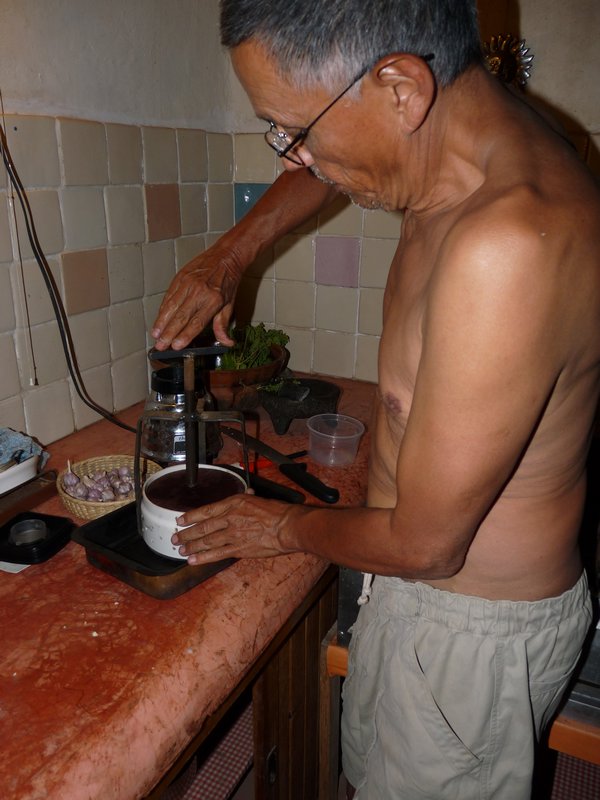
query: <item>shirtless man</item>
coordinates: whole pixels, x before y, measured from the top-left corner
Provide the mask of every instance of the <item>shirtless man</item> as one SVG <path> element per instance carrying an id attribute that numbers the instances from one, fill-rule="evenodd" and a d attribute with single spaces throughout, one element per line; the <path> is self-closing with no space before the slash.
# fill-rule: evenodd
<path id="1" fill-rule="evenodd" d="M 344 771 L 360 798 L 525 800 L 529 797 L 534 745 L 559 700 L 574 667 L 590 621 L 589 599 L 578 549 L 578 533 L 586 489 L 585 464 L 598 399 L 600 358 L 600 197 L 596 185 L 569 144 L 480 65 L 475 2 L 330 0 L 222 0 L 222 37 L 256 114 L 271 125 L 266 140 L 280 152 L 286 171 L 240 224 L 178 273 L 163 302 L 153 331 L 158 348 L 183 347 L 213 318 L 216 338 L 229 342 L 226 331 L 241 273 L 259 253 L 343 191 L 364 208 L 404 209 L 400 242 L 387 279 L 379 360 L 378 398 L 371 426 L 368 508 L 337 509 L 291 506 L 244 495 L 187 513 L 180 522 L 192 526 L 173 537 L 191 563 L 303 551 L 376 575 L 371 600 L 361 611 L 354 632 L 344 698 L 343 739 Z"/>

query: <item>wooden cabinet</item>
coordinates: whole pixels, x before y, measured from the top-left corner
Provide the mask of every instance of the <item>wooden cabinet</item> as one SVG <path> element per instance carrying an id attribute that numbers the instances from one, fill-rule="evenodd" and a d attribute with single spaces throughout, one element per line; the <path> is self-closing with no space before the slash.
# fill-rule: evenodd
<path id="1" fill-rule="evenodd" d="M 320 688 L 322 643 L 337 618 L 338 568 L 330 565 L 321 577 L 222 706 L 204 722 L 202 728 L 176 762 L 145 800 L 160 800 L 173 781 L 196 754 L 205 754 L 219 741 L 251 694 L 253 708 L 255 800 L 317 800 L 319 793 L 319 743 L 324 738 L 320 734 Z M 326 714 L 325 724 L 336 718 L 336 714 Z"/>
<path id="2" fill-rule="evenodd" d="M 304 615 L 288 633 L 284 641 L 272 655 L 253 685 L 255 797 L 264 800 L 299 800 L 316 799 L 318 795 L 319 751 L 319 691 L 321 643 L 336 619 L 337 611 L 337 584 L 336 571 L 332 569 L 325 576 Z"/>

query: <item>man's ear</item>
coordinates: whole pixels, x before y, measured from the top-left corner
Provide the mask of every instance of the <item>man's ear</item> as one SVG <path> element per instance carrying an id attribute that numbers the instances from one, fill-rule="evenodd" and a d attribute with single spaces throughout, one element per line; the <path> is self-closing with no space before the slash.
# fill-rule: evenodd
<path id="1" fill-rule="evenodd" d="M 419 128 L 425 119 L 436 95 L 436 84 L 435 79 L 427 63 L 422 58 L 409 54 L 390 54 L 377 62 L 370 72 L 379 88 L 391 90 L 388 94 L 395 106 L 396 110 L 401 116 L 407 133 L 411 133 Z"/>

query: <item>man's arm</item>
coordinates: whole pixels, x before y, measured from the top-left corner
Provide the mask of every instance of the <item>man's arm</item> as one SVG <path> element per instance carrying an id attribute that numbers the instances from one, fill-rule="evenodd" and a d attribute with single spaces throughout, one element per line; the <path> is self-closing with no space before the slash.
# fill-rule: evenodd
<path id="1" fill-rule="evenodd" d="M 183 348 L 212 321 L 216 338 L 223 343 L 232 344 L 227 331 L 232 312 L 235 296 L 242 274 L 258 255 L 280 238 L 314 215 L 332 200 L 336 191 L 317 180 L 307 169 L 282 173 L 274 183 L 237 225 L 224 235 L 210 248 L 192 260 L 177 273 L 165 295 L 151 333 L 159 350 Z"/>
<path id="2" fill-rule="evenodd" d="M 564 339 L 560 334 L 556 281 L 549 280 L 550 258 L 543 239 L 529 231 L 521 233 L 511 225 L 493 234 L 488 226 L 484 243 L 469 237 L 455 247 L 436 277 L 423 326 L 423 348 L 406 432 L 399 451 L 397 466 L 397 502 L 395 508 L 328 509 L 293 506 L 242 496 L 186 513 L 181 524 L 198 524 L 178 534 L 179 543 L 188 543 L 187 553 L 197 553 L 192 564 L 233 555 L 255 557 L 303 550 L 356 569 L 409 578 L 435 579 L 449 577 L 460 571 L 474 536 L 520 461 L 546 405 L 565 359 Z"/>

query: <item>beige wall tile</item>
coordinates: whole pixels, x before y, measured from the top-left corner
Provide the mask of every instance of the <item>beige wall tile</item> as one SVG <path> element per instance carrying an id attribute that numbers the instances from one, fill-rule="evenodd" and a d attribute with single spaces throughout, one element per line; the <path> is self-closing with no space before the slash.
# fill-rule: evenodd
<path id="1" fill-rule="evenodd" d="M 239 326 L 250 323 L 255 324 L 260 322 L 273 323 L 275 318 L 274 310 L 275 306 L 275 289 L 273 280 L 262 280 L 250 277 L 244 277 L 241 283 L 237 294 L 235 306 L 235 321 Z"/>
<path id="2" fill-rule="evenodd" d="M 150 332 L 158 315 L 159 310 L 163 295 L 162 293 L 150 296 L 146 296 L 143 301 L 144 309 L 144 315 L 146 335 L 146 348 L 154 347 L 155 341 L 150 335 Z"/>
<path id="3" fill-rule="evenodd" d="M 11 237 L 11 233 L 9 221 L 9 209 L 7 197 L 7 193 L 3 191 L 0 194 L 0 262 L 7 262 L 12 260 L 13 256 Z M 0 173 L 4 170 L 0 169 Z"/>
<path id="4" fill-rule="evenodd" d="M 233 188 L 232 184 L 208 184 L 208 230 L 211 232 L 223 232 L 229 230 L 234 223 L 234 209 Z"/>
<path id="5" fill-rule="evenodd" d="M 398 241 L 401 232 L 402 212 L 386 212 L 382 210 L 370 211 L 365 210 L 363 217 L 363 235 L 367 237 L 380 238 L 391 238 Z"/>
<path id="6" fill-rule="evenodd" d="M 379 338 L 371 336 L 357 336 L 357 342 L 356 361 L 355 366 L 354 377 L 360 380 L 364 380 L 374 383 L 378 383 L 378 358 Z"/>
<path id="7" fill-rule="evenodd" d="M 82 379 L 90 398 L 96 403 L 108 411 L 112 413 L 113 409 L 113 389 L 110 368 L 107 364 L 100 367 L 82 372 Z M 69 385 L 74 416 L 75 428 L 79 430 L 101 419 L 101 415 L 94 411 L 80 399 L 70 380 Z"/>
<path id="8" fill-rule="evenodd" d="M 206 247 L 207 249 L 215 244 L 222 236 L 222 232 L 215 232 L 217 233 L 208 232 L 205 236 Z"/>
<path id="9" fill-rule="evenodd" d="M 179 160 L 179 174 L 181 182 L 205 182 L 208 178 L 208 168 L 207 137 L 205 131 L 180 129 L 176 131 L 177 137 Z"/>
<path id="10" fill-rule="evenodd" d="M 143 155 L 141 131 L 139 127 L 135 126 L 118 124 L 106 124 L 109 179 L 111 184 L 141 184 L 143 178 L 142 169 Z"/>
<path id="11" fill-rule="evenodd" d="M 353 288 L 319 285 L 317 289 L 316 298 L 316 325 L 317 329 L 355 333 L 357 325 L 358 290 Z"/>
<path id="12" fill-rule="evenodd" d="M 65 306 L 68 314 L 76 314 L 108 306 L 110 302 L 107 255 L 105 248 L 96 250 L 62 253 L 62 270 Z"/>
<path id="13" fill-rule="evenodd" d="M 175 274 L 175 254 L 173 242 L 167 241 L 145 244 L 142 248 L 142 253 L 144 276 L 144 288 L 146 296 L 165 291 Z"/>
<path id="14" fill-rule="evenodd" d="M 74 343 L 77 358 L 80 370 L 85 370 L 109 363 L 110 359 L 110 351 L 108 309 L 101 309 L 71 316 L 69 321 Z"/>
<path id="15" fill-rule="evenodd" d="M 175 130 L 168 128 L 142 127 L 142 132 L 144 159 L 144 178 L 146 183 L 174 183 L 178 181 L 178 169 L 177 148 Z"/>
<path id="16" fill-rule="evenodd" d="M 397 247 L 397 242 L 390 239 L 363 239 L 361 254 L 360 275 L 359 284 L 361 287 L 384 288 L 386 284 L 390 266 Z"/>
<path id="17" fill-rule="evenodd" d="M 253 325 L 257 325 L 260 321 L 268 325 L 275 323 L 275 286 L 274 281 L 266 281 L 259 281 L 256 293 L 256 302 L 254 308 L 254 312 L 250 321 Z"/>
<path id="18" fill-rule="evenodd" d="M 0 427 L 9 427 L 15 430 L 25 432 L 26 426 L 24 408 L 21 394 L 11 397 L 4 401 L 0 402 Z"/>
<path id="19" fill-rule="evenodd" d="M 235 168 L 235 181 L 242 183 L 255 182 L 272 183 L 276 176 L 276 166 L 277 156 L 274 150 L 267 145 L 263 134 L 236 134 L 234 138 Z"/>
<path id="20" fill-rule="evenodd" d="M 289 326 L 310 328 L 314 327 L 315 311 L 315 284 L 293 281 L 277 281 L 275 289 L 276 293 L 275 323 L 279 326 Z"/>
<path id="21" fill-rule="evenodd" d="M 23 277 L 20 264 L 15 263 L 12 270 L 13 278 L 13 284 L 16 288 L 16 301 L 14 306 L 17 326 L 25 327 L 29 318 L 29 324 L 35 325 L 54 320 L 56 316 L 45 281 L 37 262 L 32 260 L 23 262 Z M 60 293 L 60 267 L 57 259 L 46 259 L 55 283 Z M 25 289 L 26 303 L 23 294 L 23 284 Z"/>
<path id="22" fill-rule="evenodd" d="M 54 118 L 44 117 L 7 115 L 5 127 L 8 145 L 19 176 L 25 188 L 40 187 L 56 187 L 61 184 L 61 180 L 55 122 Z"/>
<path id="23" fill-rule="evenodd" d="M 275 276 L 274 253 L 273 248 L 269 248 L 264 252 L 246 269 L 245 274 L 247 276 L 263 278 L 272 278 Z"/>
<path id="24" fill-rule="evenodd" d="M 303 235 L 316 235 L 318 232 L 318 218 L 315 214 L 315 216 L 296 228 L 293 232 L 294 234 Z"/>
<path id="25" fill-rule="evenodd" d="M 181 235 L 179 187 L 177 184 L 153 184 L 145 186 L 148 241 L 155 241 L 175 238 Z"/>
<path id="26" fill-rule="evenodd" d="M 315 336 L 313 367 L 314 371 L 321 374 L 342 377 L 352 377 L 354 370 L 355 336 L 351 334 L 335 333 L 317 330 Z"/>
<path id="27" fill-rule="evenodd" d="M 36 370 L 35 375 L 40 386 L 44 386 L 67 377 L 68 371 L 60 337 L 58 326 L 55 321 L 31 327 L 31 343 L 26 329 L 19 329 L 16 333 L 16 347 L 22 388 L 26 389 L 30 387 L 34 378 L 31 355 L 32 349 Z"/>
<path id="28" fill-rule="evenodd" d="M 35 227 L 41 248 L 45 255 L 60 253 L 64 246 L 63 232 L 58 193 L 55 189 L 28 191 L 28 198 Z M 21 208 L 17 203 L 17 223 L 19 234 L 19 242 L 22 258 L 28 259 L 33 257 L 33 251 L 27 233 Z M 15 257 L 18 258 L 18 252 L 15 246 Z"/>
<path id="29" fill-rule="evenodd" d="M 15 281 L 17 280 L 16 265 L 6 264 L 0 264 L 0 332 L 12 331 L 15 327 L 16 321 L 11 278 L 11 272 L 13 272 Z"/>
<path id="30" fill-rule="evenodd" d="M 361 288 L 360 293 L 359 316 L 359 322 L 358 329 L 360 333 L 375 336 L 380 336 L 382 329 L 382 314 L 384 289 L 377 289 Z"/>
<path id="31" fill-rule="evenodd" d="M 132 405 L 145 399 L 148 393 L 149 387 L 147 367 L 148 363 L 146 350 L 144 349 L 115 362 L 111 370 L 114 393 L 113 404 L 116 411 L 120 411 Z"/>
<path id="32" fill-rule="evenodd" d="M 142 248 L 138 245 L 119 247 L 110 247 L 107 252 L 110 296 L 111 303 L 121 302 L 126 300 L 143 297 L 144 292 L 144 275 L 142 257 Z"/>
<path id="33" fill-rule="evenodd" d="M 289 335 L 290 340 L 287 346 L 290 353 L 290 357 L 288 365 L 290 369 L 302 372 L 310 373 L 312 369 L 314 342 L 314 332 L 310 330 L 286 327 L 285 332 Z"/>
<path id="34" fill-rule="evenodd" d="M 188 263 L 206 249 L 206 235 L 193 236 L 181 237 L 175 243 L 175 261 L 177 270 Z"/>
<path id="35" fill-rule="evenodd" d="M 79 250 L 95 248 L 107 244 L 107 235 L 104 205 L 103 190 L 98 188 L 66 188 L 61 191 L 61 196 L 65 242 L 67 250 Z"/>
<path id="36" fill-rule="evenodd" d="M 362 228 L 362 217 L 363 213 L 362 209 L 354 205 L 345 197 L 340 196 L 333 201 L 329 206 L 319 213 L 318 224 L 320 233 L 330 235 L 344 235 L 355 236 L 360 235 Z"/>
<path id="37" fill-rule="evenodd" d="M 181 232 L 185 235 L 207 232 L 207 205 L 206 188 L 205 184 L 195 183 L 180 185 L 181 221 Z"/>
<path id="38" fill-rule="evenodd" d="M 144 213 L 144 205 L 142 188 L 137 186 L 110 186 L 105 188 L 105 203 L 108 237 L 109 242 L 114 245 L 140 243 L 144 241 L 146 235 Z"/>
<path id="39" fill-rule="evenodd" d="M 0 382 L 0 400 L 5 400 L 10 397 L 18 394 L 21 390 L 21 386 L 14 338 L 12 333 L 0 334 L 0 363 L 2 366 L 2 379 Z"/>
<path id="40" fill-rule="evenodd" d="M 229 134 L 211 133 L 207 133 L 207 139 L 208 161 L 208 177 L 210 182 L 228 182 L 233 180 L 233 139 Z"/>
<path id="41" fill-rule="evenodd" d="M 109 324 L 111 351 L 111 356 L 113 361 L 130 355 L 145 347 L 145 321 L 142 300 L 132 300 L 126 302 L 111 305 L 109 312 Z"/>
<path id="42" fill-rule="evenodd" d="M 71 119 L 59 119 L 59 125 L 60 147 L 62 155 L 64 181 L 65 185 L 105 185 L 108 181 L 108 171 L 106 137 L 105 128 L 101 123 Z"/>
<path id="43" fill-rule="evenodd" d="M 314 252 L 315 244 L 312 238 L 294 235 L 288 235 L 275 245 L 275 255 L 274 266 L 277 279 L 304 281 L 310 282 L 314 281 L 315 270 L 314 265 Z"/>
<path id="44" fill-rule="evenodd" d="M 50 443 L 66 436 L 74 431 L 74 422 L 68 384 L 67 380 L 61 380 L 46 386 L 38 387 L 24 394 L 24 405 L 27 433 L 37 438 L 41 443 L 46 444 Z"/>

